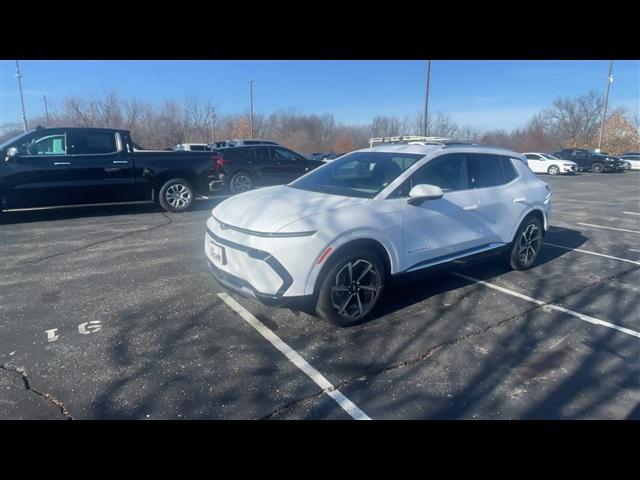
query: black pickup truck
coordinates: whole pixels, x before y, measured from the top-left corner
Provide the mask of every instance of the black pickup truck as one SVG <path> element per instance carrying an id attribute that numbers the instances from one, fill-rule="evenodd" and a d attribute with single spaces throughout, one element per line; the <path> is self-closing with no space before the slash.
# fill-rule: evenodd
<path id="1" fill-rule="evenodd" d="M 575 162 L 579 171 L 586 170 L 590 170 L 595 173 L 610 172 L 623 172 L 625 169 L 625 162 L 616 157 L 602 154 L 590 150 L 582 149 L 565 149 L 553 153 L 556 157 Z"/>
<path id="2" fill-rule="evenodd" d="M 127 130 L 95 128 L 48 128 L 38 127 L 0 145 L 0 210 L 52 206 L 153 200 L 158 202 L 165 210 L 173 212 L 185 212 L 192 204 L 197 193 L 207 195 L 217 177 L 216 166 L 211 152 L 141 150 L 133 143 Z"/>

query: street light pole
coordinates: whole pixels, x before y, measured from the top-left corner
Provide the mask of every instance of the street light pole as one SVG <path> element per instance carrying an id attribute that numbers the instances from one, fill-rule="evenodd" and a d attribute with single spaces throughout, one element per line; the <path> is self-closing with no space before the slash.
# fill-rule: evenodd
<path id="1" fill-rule="evenodd" d="M 215 115 L 213 107 L 210 108 L 211 126 L 211 131 L 212 143 L 215 143 L 215 129 L 214 125 Z"/>
<path id="2" fill-rule="evenodd" d="M 254 131 L 253 130 L 253 98 L 252 89 L 254 81 L 255 80 L 251 80 L 250 82 L 249 80 L 250 92 L 250 133 L 251 131 L 250 137 L 253 138 Z"/>
<path id="3" fill-rule="evenodd" d="M 424 107 L 423 130 L 423 136 L 427 137 L 427 122 L 428 108 L 429 94 L 430 72 L 431 60 L 428 60 L 427 63 L 426 84 L 425 103 Z"/>
<path id="4" fill-rule="evenodd" d="M 24 131 L 27 132 L 28 128 L 26 116 L 25 109 L 23 94 L 21 78 L 22 76 L 20 72 L 18 59 L 17 61 L 16 59 L 16 76 L 18 80 L 22 111 L 22 116 Z"/>
<path id="5" fill-rule="evenodd" d="M 44 95 L 44 100 L 45 112 L 47 124 L 49 123 L 49 116 L 47 102 L 46 95 Z"/>
<path id="6" fill-rule="evenodd" d="M 598 146 L 598 151 L 601 151 L 601 146 L 603 135 L 606 117 L 606 113 L 607 109 L 609 92 L 611 84 L 613 81 L 612 71 L 613 61 L 610 61 L 609 68 L 609 73 L 607 79 L 607 87 L 605 99 L 603 116 L 601 128 L 599 137 Z"/>

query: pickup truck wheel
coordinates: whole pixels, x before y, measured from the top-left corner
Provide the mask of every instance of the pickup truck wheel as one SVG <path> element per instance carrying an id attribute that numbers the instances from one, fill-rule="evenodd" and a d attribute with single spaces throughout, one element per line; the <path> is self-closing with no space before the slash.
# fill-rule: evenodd
<path id="1" fill-rule="evenodd" d="M 557 175 L 559 172 L 560 171 L 558 166 L 554 165 L 551 165 L 548 170 L 548 174 L 553 175 Z"/>
<path id="2" fill-rule="evenodd" d="M 183 179 L 177 178 L 173 178 L 164 183 L 160 190 L 158 199 L 161 207 L 167 211 L 176 213 L 188 210 L 192 205 L 194 198 L 193 190 L 189 182 Z"/>
<path id="3" fill-rule="evenodd" d="M 595 163 L 592 165 L 592 169 L 593 173 L 602 173 L 604 170 L 604 165 L 601 163 Z"/>
<path id="4" fill-rule="evenodd" d="M 248 173 L 244 172 L 236 172 L 231 178 L 229 183 L 230 193 L 235 194 L 245 192 L 250 190 L 254 188 L 254 183 L 252 177 Z"/>

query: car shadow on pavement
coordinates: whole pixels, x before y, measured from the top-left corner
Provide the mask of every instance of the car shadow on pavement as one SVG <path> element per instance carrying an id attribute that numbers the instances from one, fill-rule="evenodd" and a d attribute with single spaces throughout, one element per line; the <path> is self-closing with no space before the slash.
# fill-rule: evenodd
<path id="1" fill-rule="evenodd" d="M 464 268 L 474 268 L 474 275 L 481 280 L 489 280 L 511 271 L 507 254 L 503 254 L 487 260 L 467 265 L 462 265 L 458 268 L 453 268 L 449 266 L 447 270 L 441 270 L 426 272 L 417 272 L 400 276 L 389 281 L 383 304 L 379 310 L 376 318 L 393 313 L 414 304 L 421 302 L 430 297 L 445 292 L 448 284 L 442 277 L 448 275 L 448 271 Z M 555 244 L 557 242 L 570 248 L 578 248 L 588 240 L 580 231 L 551 226 L 543 241 L 552 238 Z M 534 269 L 550 262 L 570 252 L 569 250 L 557 248 L 545 248 L 543 243 Z"/>

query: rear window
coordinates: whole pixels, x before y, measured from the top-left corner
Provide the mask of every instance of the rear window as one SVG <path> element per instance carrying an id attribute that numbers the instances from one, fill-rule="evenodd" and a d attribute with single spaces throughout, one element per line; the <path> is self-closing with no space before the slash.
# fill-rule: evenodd
<path id="1" fill-rule="evenodd" d="M 251 148 L 244 148 L 240 147 L 236 148 L 231 147 L 229 148 L 223 148 L 218 150 L 219 154 L 226 160 L 242 160 L 249 157 L 251 154 Z"/>

